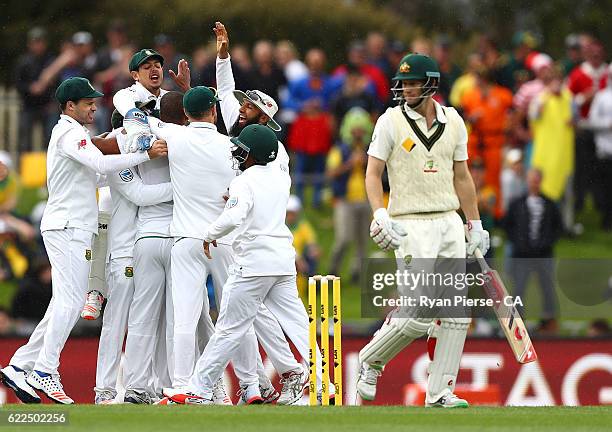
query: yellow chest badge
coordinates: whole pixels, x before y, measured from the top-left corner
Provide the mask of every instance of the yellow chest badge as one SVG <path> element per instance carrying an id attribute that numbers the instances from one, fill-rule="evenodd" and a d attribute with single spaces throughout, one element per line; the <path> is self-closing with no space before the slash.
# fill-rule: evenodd
<path id="1" fill-rule="evenodd" d="M 133 267 L 129 266 L 127 267 L 125 267 L 125 276 L 129 278 L 133 277 Z"/>
<path id="2" fill-rule="evenodd" d="M 411 152 L 412 150 L 416 145 L 410 138 L 408 138 L 402 143 L 402 147 L 408 152 Z"/>

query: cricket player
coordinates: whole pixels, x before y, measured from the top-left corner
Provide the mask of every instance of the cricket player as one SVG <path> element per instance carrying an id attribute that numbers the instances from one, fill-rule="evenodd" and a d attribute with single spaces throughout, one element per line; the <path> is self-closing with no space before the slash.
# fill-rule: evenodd
<path id="1" fill-rule="evenodd" d="M 278 155 L 278 139 L 270 128 L 260 124 L 246 126 L 237 138 L 232 138 L 232 157 L 242 174 L 232 181 L 224 211 L 204 232 L 204 252 L 209 259 L 215 260 L 215 250 L 210 250 L 210 243 L 217 247 L 217 241 L 236 230 L 233 246 L 235 260 L 230 269 L 230 275 L 223 290 L 219 317 L 216 324 L 215 333 L 207 345 L 197 364 L 188 386 L 180 389 L 164 389 L 164 394 L 177 404 L 213 404 L 213 387 L 249 330 L 264 303 L 281 324 L 302 355 L 307 357 L 308 345 L 308 317 L 297 292 L 295 262 L 295 251 L 292 245 L 292 236 L 285 223 L 286 206 L 290 191 L 290 179 L 272 163 Z"/>
<path id="2" fill-rule="evenodd" d="M 253 124 L 259 124 L 266 125 L 274 131 L 281 131 L 280 126 L 273 118 L 278 110 L 278 106 L 273 98 L 258 90 L 250 90 L 245 92 L 236 90 L 229 53 L 229 35 L 224 25 L 216 21 L 214 29 L 217 41 L 216 77 L 222 117 L 230 136 L 237 136 L 246 127 Z M 256 335 L 281 378 L 283 385 L 278 404 L 293 404 L 300 398 L 307 383 L 307 373 L 305 368 L 296 363 L 288 345 L 282 334 L 279 324 L 269 312 L 265 310 L 265 304 L 262 311 L 255 320 L 254 325 Z M 289 157 L 282 143 L 279 140 L 277 158 L 269 164 L 278 167 L 287 177 L 291 181 L 289 174 Z M 260 376 L 260 382 L 263 388 L 267 379 L 263 372 L 263 366 L 258 355 L 258 372 Z M 335 387 L 330 385 L 330 395 L 333 399 Z M 320 376 L 317 376 L 317 385 L 320 391 Z M 321 360 L 317 356 L 317 363 Z"/>
<path id="3" fill-rule="evenodd" d="M 172 202 L 164 202 L 159 204 L 139 207 L 136 240 L 134 248 L 134 294 L 129 313 L 128 332 L 125 349 L 124 382 L 126 390 L 124 402 L 152 404 L 158 389 L 170 382 L 169 372 L 172 362 L 171 351 L 166 352 L 166 346 L 172 346 L 170 256 L 173 240 L 168 232 L 172 216 Z M 161 98 L 168 92 L 162 88 L 164 58 L 153 49 L 142 49 L 133 55 L 129 63 L 130 72 L 135 82 L 131 87 L 121 90 L 114 95 L 113 100 L 116 109 L 124 118 L 124 126 L 130 140 L 148 126 L 143 124 L 143 119 L 134 117 L 137 103 L 155 100 L 155 110 L 159 110 Z M 170 182 L 168 162 L 166 158 L 138 165 L 137 169 L 144 185 L 154 185 Z"/>
<path id="4" fill-rule="evenodd" d="M 383 250 L 394 250 L 399 263 L 414 258 L 449 258 L 464 259 L 466 255 L 465 235 L 462 219 L 456 211 L 460 206 L 468 221 L 469 239 L 467 254 L 472 255 L 477 247 L 485 254 L 489 247 L 489 234 L 482 227 L 477 207 L 475 188 L 467 164 L 467 133 L 463 120 L 453 108 L 442 106 L 432 99 L 439 85 L 440 73 L 436 62 L 423 54 L 409 54 L 402 59 L 394 79 L 393 96 L 400 104 L 387 110 L 377 121 L 370 147 L 366 178 L 366 188 L 374 216 L 370 232 L 373 239 Z M 397 310 L 392 312 L 370 342 L 360 351 L 359 358 L 361 369 L 357 384 L 357 392 L 365 400 L 374 400 L 377 379 L 388 362 L 411 342 L 427 333 L 434 319 L 399 313 L 408 311 Z M 440 318 L 435 349 L 430 363 L 425 405 L 429 407 L 467 407 L 469 403 L 453 394 L 467 330 L 470 318 Z M 389 175 L 390 195 L 388 208 L 384 207 L 383 197 L 382 176 L 385 166 Z"/>
<path id="5" fill-rule="evenodd" d="M 116 385 L 123 344 L 127 329 L 128 314 L 134 291 L 134 274 L 133 251 L 136 233 L 138 207 L 172 201 L 172 187 L 169 182 L 155 185 L 144 185 L 137 171 L 131 167 L 107 176 L 110 192 L 110 220 L 108 231 L 107 253 L 104 258 L 106 262 L 106 278 L 108 289 L 107 301 L 99 343 L 96 372 L 95 404 L 113 404 L 117 395 Z M 127 136 L 122 128 L 113 130 L 106 138 L 119 141 L 127 140 Z M 104 207 L 105 196 L 100 194 L 100 209 Z M 119 143 L 120 148 L 125 143 Z"/>
<path id="6" fill-rule="evenodd" d="M 110 174 L 166 154 L 166 146 L 156 142 L 147 152 L 138 152 L 133 154 L 104 156 L 92 143 L 85 125 L 93 123 L 96 106 L 95 99 L 103 95 L 96 91 L 87 79 L 75 77 L 62 81 L 54 95 L 60 104 L 62 115 L 53 130 L 47 153 L 47 182 L 49 197 L 41 223 L 42 236 L 52 268 L 53 295 L 45 315 L 32 334 L 27 344 L 18 349 L 7 366 L 0 373 L 3 382 L 15 391 L 18 398 L 25 403 L 40 403 L 40 398 L 35 391 L 41 392 L 57 403 L 70 404 L 75 403 L 65 392 L 61 383 L 58 371 L 60 353 L 81 311 L 87 289 L 93 236 L 98 230 L 98 206 L 96 202 L 96 190 L 98 174 Z"/>

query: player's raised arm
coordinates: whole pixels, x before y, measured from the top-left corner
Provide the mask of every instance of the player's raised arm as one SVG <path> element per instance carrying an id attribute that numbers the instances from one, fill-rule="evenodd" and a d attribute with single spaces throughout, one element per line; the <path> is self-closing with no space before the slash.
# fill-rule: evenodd
<path id="1" fill-rule="evenodd" d="M 217 39 L 216 79 L 218 95 L 220 99 L 221 113 L 224 123 L 228 129 L 234 124 L 239 114 L 240 104 L 237 99 L 233 96 L 233 92 L 236 88 L 229 54 L 228 50 L 229 46 L 229 38 L 228 33 L 224 25 L 217 21 L 213 29 L 216 35 Z"/>

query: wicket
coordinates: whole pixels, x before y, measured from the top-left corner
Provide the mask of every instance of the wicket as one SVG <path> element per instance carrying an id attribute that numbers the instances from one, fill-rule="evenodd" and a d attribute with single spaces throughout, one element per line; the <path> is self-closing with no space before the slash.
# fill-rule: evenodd
<path id="1" fill-rule="evenodd" d="M 329 275 L 323 276 L 317 275 L 309 278 L 308 287 L 309 339 L 310 343 L 309 356 L 309 405 L 318 405 L 317 394 L 317 369 L 316 364 L 317 342 L 317 282 L 319 282 L 320 290 L 320 305 L 319 314 L 321 322 L 321 354 L 322 366 L 321 375 L 322 399 L 321 404 L 325 406 L 330 403 L 329 384 L 330 380 L 329 369 L 329 282 L 332 281 L 333 352 L 333 359 L 334 371 L 333 376 L 335 388 L 334 405 L 341 406 L 343 393 L 342 380 L 342 344 L 341 291 L 340 277 Z"/>

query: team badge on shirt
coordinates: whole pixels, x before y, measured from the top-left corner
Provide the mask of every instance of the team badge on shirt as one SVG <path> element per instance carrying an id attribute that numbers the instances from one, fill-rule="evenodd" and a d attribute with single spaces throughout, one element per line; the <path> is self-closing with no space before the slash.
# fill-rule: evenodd
<path id="1" fill-rule="evenodd" d="M 133 180 L 134 176 L 133 172 L 132 172 L 129 168 L 124 170 L 119 173 L 120 178 L 125 182 L 129 182 Z"/>
<path id="2" fill-rule="evenodd" d="M 129 278 L 132 278 L 133 276 L 133 267 L 129 266 L 125 267 L 125 276 Z"/>
<path id="3" fill-rule="evenodd" d="M 438 172 L 438 170 L 436 162 L 433 160 L 427 160 L 424 165 L 423 170 L 423 172 L 428 173 L 434 173 Z"/>
<path id="4" fill-rule="evenodd" d="M 232 197 L 227 201 L 226 206 L 227 209 L 235 207 L 238 203 L 238 198 L 236 197 Z"/>
<path id="5" fill-rule="evenodd" d="M 85 258 L 87 261 L 91 261 L 92 257 L 92 253 L 91 249 L 86 249 L 85 252 Z"/>
<path id="6" fill-rule="evenodd" d="M 78 149 L 80 150 L 81 148 L 85 148 L 87 144 L 87 143 L 86 139 L 82 139 L 78 144 Z"/>

